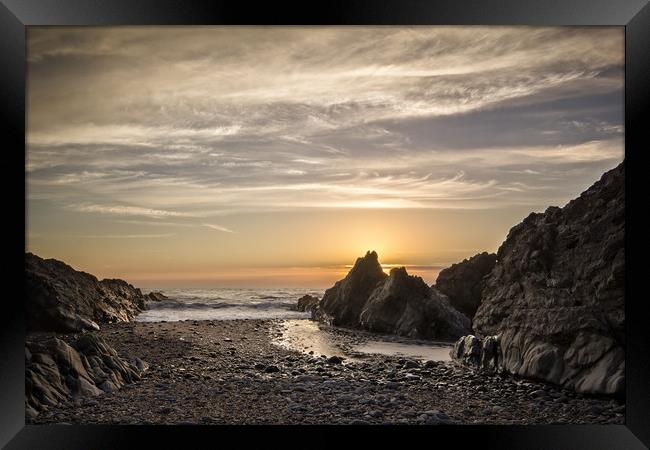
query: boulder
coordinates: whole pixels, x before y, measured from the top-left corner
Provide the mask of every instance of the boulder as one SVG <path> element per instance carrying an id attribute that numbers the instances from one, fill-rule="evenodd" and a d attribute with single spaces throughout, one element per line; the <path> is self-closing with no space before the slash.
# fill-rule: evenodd
<path id="1" fill-rule="evenodd" d="M 146 295 L 146 300 L 150 301 L 159 302 L 164 300 L 168 300 L 169 298 L 162 293 L 157 291 L 153 292 L 150 292 L 150 293 Z"/>
<path id="2" fill-rule="evenodd" d="M 83 335 L 71 344 L 50 334 L 31 334 L 27 335 L 26 351 L 33 356 L 26 362 L 26 381 L 25 388 L 27 417 L 34 417 L 49 406 L 54 406 L 75 397 L 95 396 L 118 389 L 124 385 L 139 380 L 142 372 L 147 369 L 146 363 L 133 364 L 123 359 L 101 338 L 91 333 Z"/>
<path id="3" fill-rule="evenodd" d="M 296 307 L 297 311 L 307 312 L 311 312 L 315 308 L 318 306 L 319 300 L 318 298 L 310 295 L 305 295 L 298 299 Z"/>
<path id="4" fill-rule="evenodd" d="M 500 352 L 499 341 L 499 336 L 488 336 L 482 339 L 472 335 L 467 335 L 460 338 L 455 344 L 449 354 L 453 360 L 476 369 L 483 369 L 494 372 L 499 372 L 503 371 L 502 356 Z"/>
<path id="5" fill-rule="evenodd" d="M 443 294 L 429 288 L 420 277 L 408 275 L 405 267 L 392 269 L 388 278 L 384 281 L 372 292 L 362 310 L 359 322 L 361 327 L 371 331 L 424 339 L 455 339 L 470 331 L 470 320 L 451 306 L 447 298 Z"/>
<path id="6" fill-rule="evenodd" d="M 598 182 L 562 208 L 550 207 L 543 213 L 533 213 L 512 229 L 497 253 L 497 264 L 485 280 L 482 301 L 473 319 L 473 327 L 477 337 L 498 336 L 497 343 L 503 369 L 517 375 L 544 380 L 581 393 L 602 394 L 623 394 L 625 385 L 624 244 L 625 211 L 624 206 L 624 166 L 622 162 L 618 167 L 605 173 Z"/>
<path id="7" fill-rule="evenodd" d="M 53 259 L 43 259 L 28 252 L 25 257 L 26 299 L 26 325 L 28 331 L 78 332 L 82 330 L 99 330 L 98 324 L 117 321 L 129 321 L 138 313 L 146 308 L 146 298 L 141 291 L 123 280 L 109 279 L 100 281 L 93 275 L 75 270 L 61 261 Z"/>
<path id="8" fill-rule="evenodd" d="M 483 252 L 461 262 L 453 265 L 441 271 L 438 276 L 435 284 L 435 288 L 447 296 L 451 305 L 471 319 L 474 315 L 481 302 L 481 295 L 484 285 L 484 279 L 491 272 L 495 265 L 497 257 L 496 254 Z"/>
<path id="9" fill-rule="evenodd" d="M 320 321 L 331 325 L 340 326 L 357 327 L 359 323 L 359 317 L 363 308 L 369 297 L 380 282 L 384 281 L 387 277 L 378 261 L 378 253 L 368 251 L 365 256 L 357 259 L 352 269 L 344 279 L 336 282 L 334 286 L 326 291 L 317 308 L 313 310 L 312 317 Z"/>

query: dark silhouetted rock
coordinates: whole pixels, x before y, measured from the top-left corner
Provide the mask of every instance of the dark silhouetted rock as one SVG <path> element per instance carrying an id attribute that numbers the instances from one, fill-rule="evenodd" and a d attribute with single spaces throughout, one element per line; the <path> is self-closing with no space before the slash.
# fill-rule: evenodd
<path id="1" fill-rule="evenodd" d="M 451 306 L 446 296 L 435 289 L 430 289 L 420 277 L 409 276 L 404 268 L 393 268 L 389 277 L 384 273 L 375 252 L 369 252 L 362 258 L 358 258 L 354 266 L 345 278 L 326 291 L 324 297 L 312 311 L 313 319 L 332 325 L 366 329 L 370 331 L 427 339 L 454 339 L 470 331 L 470 320 Z"/>
<path id="2" fill-rule="evenodd" d="M 534 213 L 512 228 L 497 254 L 498 262 L 486 280 L 482 301 L 474 317 L 473 326 L 478 337 L 497 336 L 495 343 L 502 358 L 499 364 L 508 372 L 522 376 L 545 380 L 582 393 L 619 394 L 624 392 L 625 344 L 624 291 L 624 168 L 622 164 L 603 175 L 599 181 L 563 208 L 550 207 L 543 213 Z"/>
<path id="3" fill-rule="evenodd" d="M 440 272 L 434 287 L 447 296 L 452 306 L 456 309 L 464 314 L 471 319 L 474 315 L 480 304 L 481 300 L 481 295 L 484 285 L 483 279 L 491 272 L 496 263 L 497 256 L 494 254 L 483 252 L 461 262 L 454 264 Z"/>
<path id="4" fill-rule="evenodd" d="M 420 277 L 408 275 L 404 267 L 391 269 L 389 277 L 376 288 L 368 299 L 360 315 L 360 326 L 371 331 L 425 339 L 455 339 L 470 331 L 470 320 L 452 307 L 445 296 L 429 288 Z"/>
<path id="5" fill-rule="evenodd" d="M 141 373 L 148 367 L 142 360 L 139 367 L 122 359 L 117 352 L 99 337 L 92 334 L 84 334 L 71 345 L 53 335 L 27 335 L 26 352 L 32 356 L 26 363 L 26 409 L 28 417 L 35 417 L 46 407 L 69 401 L 73 397 L 97 396 L 117 389 L 126 384 L 139 380 Z"/>
<path id="6" fill-rule="evenodd" d="M 148 301 L 160 302 L 158 301 L 168 300 L 169 298 L 162 293 L 160 292 L 151 292 L 145 296 Z"/>
<path id="7" fill-rule="evenodd" d="M 359 325 L 359 317 L 364 306 L 373 290 L 387 277 L 378 261 L 377 253 L 368 251 L 364 257 L 358 258 L 352 269 L 344 279 L 336 282 L 334 286 L 326 291 L 317 308 L 313 310 L 312 317 L 320 321 L 331 325 L 355 327 Z"/>
<path id="8" fill-rule="evenodd" d="M 307 312 L 311 312 L 315 308 L 318 306 L 319 300 L 318 298 L 310 295 L 305 295 L 298 299 L 296 307 L 297 311 Z"/>
<path id="9" fill-rule="evenodd" d="M 26 295 L 26 323 L 28 331 L 77 332 L 86 329 L 99 329 L 98 324 L 119 321 L 129 322 L 137 313 L 146 308 L 146 298 L 140 290 L 122 280 L 108 279 L 100 281 L 90 274 L 76 270 L 62 262 L 54 259 L 43 259 L 28 252 L 25 257 Z"/>

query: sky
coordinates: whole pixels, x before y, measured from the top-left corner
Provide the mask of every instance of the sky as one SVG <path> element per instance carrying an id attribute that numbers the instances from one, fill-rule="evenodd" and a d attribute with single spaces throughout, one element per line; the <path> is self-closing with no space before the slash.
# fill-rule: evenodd
<path id="1" fill-rule="evenodd" d="M 432 284 L 441 268 L 483 251 L 495 252 L 511 228 L 532 212 L 566 204 L 624 159 L 624 35 L 622 27 L 194 27 L 28 27 L 26 174 L 26 249 L 42 257 L 55 258 L 100 277 L 120 277 L 140 287 L 327 287 L 344 276 L 358 256 L 375 249 L 386 269 L 398 264 Z"/>

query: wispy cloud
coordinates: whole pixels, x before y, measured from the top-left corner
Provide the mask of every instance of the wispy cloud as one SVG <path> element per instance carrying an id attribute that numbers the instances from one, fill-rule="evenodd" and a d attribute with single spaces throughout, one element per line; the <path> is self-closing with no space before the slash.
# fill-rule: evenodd
<path id="1" fill-rule="evenodd" d="M 485 209 L 556 204 L 566 201 L 623 158 L 623 29 L 606 27 L 342 27 L 60 28 L 33 28 L 28 31 L 29 69 L 27 155 L 28 208 L 45 212 L 77 211 L 92 218 L 139 219 L 133 226 L 197 227 L 233 234 L 231 229 L 209 222 L 225 215 L 317 209 Z"/>
<path id="2" fill-rule="evenodd" d="M 175 235 L 174 233 L 166 233 L 164 234 L 118 234 L 96 235 L 79 235 L 74 237 L 78 238 L 87 239 L 153 239 L 171 237 Z"/>
<path id="3" fill-rule="evenodd" d="M 69 209 L 80 212 L 94 213 L 114 215 L 131 216 L 146 216 L 155 218 L 170 217 L 192 217 L 192 214 L 179 212 L 132 206 L 112 205 L 83 204 L 81 205 L 73 205 L 69 206 Z"/>
<path id="4" fill-rule="evenodd" d="M 204 223 L 203 226 L 209 228 L 213 230 L 229 233 L 234 233 L 236 232 L 228 228 L 218 225 L 214 224 L 210 224 Z"/>

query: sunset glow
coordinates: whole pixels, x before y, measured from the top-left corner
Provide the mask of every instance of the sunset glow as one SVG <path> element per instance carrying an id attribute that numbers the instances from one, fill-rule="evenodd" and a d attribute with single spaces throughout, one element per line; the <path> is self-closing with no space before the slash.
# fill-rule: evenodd
<path id="1" fill-rule="evenodd" d="M 369 250 L 376 250 L 385 270 L 402 265 L 431 284 L 441 268 L 483 251 L 495 252 L 510 228 L 533 211 L 564 205 L 623 159 L 623 28 L 479 27 L 110 27 L 94 28 L 30 27 L 28 33 L 27 148 L 27 250 L 46 258 L 56 258 L 101 277 L 120 277 L 140 286 L 294 286 L 324 288 L 343 277 L 355 260 Z"/>

